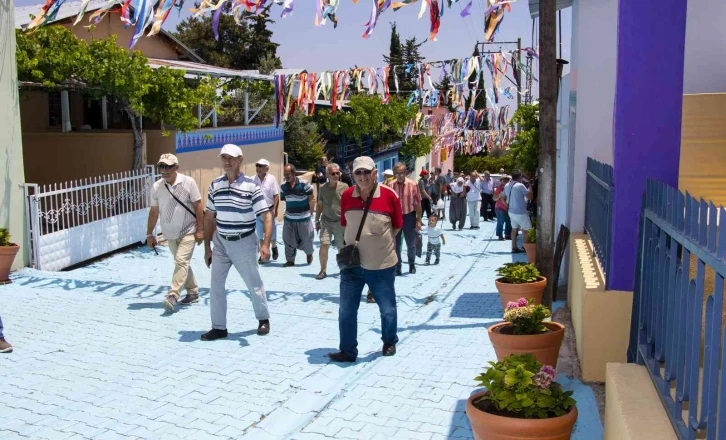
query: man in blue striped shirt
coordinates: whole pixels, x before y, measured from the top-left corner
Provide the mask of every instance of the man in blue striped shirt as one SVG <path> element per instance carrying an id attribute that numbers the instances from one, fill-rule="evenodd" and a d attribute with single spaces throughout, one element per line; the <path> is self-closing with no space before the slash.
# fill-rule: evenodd
<path id="1" fill-rule="evenodd" d="M 255 233 L 257 215 L 262 217 L 264 225 L 264 239 L 259 250 L 259 258 L 265 261 L 270 258 L 270 243 L 272 228 L 272 220 L 269 206 L 261 189 L 254 181 L 240 172 L 243 156 L 241 149 L 232 143 L 223 146 L 220 156 L 225 174 L 214 180 L 209 186 L 204 229 L 205 261 L 208 267 L 211 265 L 211 279 L 210 310 L 213 329 L 201 336 L 202 340 L 209 341 L 227 337 L 226 316 L 227 309 L 226 278 L 232 265 L 239 272 L 249 291 L 256 317 L 259 322 L 257 335 L 267 335 L 270 329 L 269 314 L 265 289 L 259 273 L 258 262 L 258 242 Z"/>
<path id="2" fill-rule="evenodd" d="M 296 250 L 302 250 L 307 256 L 307 264 L 311 264 L 313 260 L 313 251 L 314 229 L 312 222 L 312 212 L 315 208 L 312 185 L 305 181 L 297 178 L 295 165 L 289 164 L 284 168 L 284 176 L 285 182 L 281 187 L 280 199 L 286 202 L 283 230 L 283 239 L 285 246 L 286 262 L 283 267 L 290 267 L 295 265 Z"/>

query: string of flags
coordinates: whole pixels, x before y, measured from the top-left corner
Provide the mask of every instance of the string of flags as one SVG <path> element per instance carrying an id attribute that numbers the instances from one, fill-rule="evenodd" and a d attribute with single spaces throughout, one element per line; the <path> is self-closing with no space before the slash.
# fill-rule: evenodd
<path id="1" fill-rule="evenodd" d="M 527 91 L 522 89 L 522 74 L 532 74 L 519 59 L 519 49 L 496 53 L 441 61 L 427 62 L 411 65 L 356 68 L 342 70 L 274 75 L 274 87 L 277 104 L 275 119 L 277 124 L 286 121 L 289 115 L 298 108 L 309 115 L 314 112 L 316 100 L 330 101 L 333 112 L 339 110 L 352 93 L 379 95 L 384 103 L 389 102 L 391 95 L 408 94 L 408 105 L 424 105 L 435 107 L 448 103 L 455 107 L 472 108 L 480 95 L 484 94 L 489 110 L 498 109 L 502 96 L 511 99 L 518 93 L 524 95 Z M 402 74 L 417 85 L 417 90 L 401 90 L 399 78 Z M 451 86 L 447 89 L 436 88 L 435 80 L 440 85 L 447 77 Z M 502 86 L 510 68 L 512 72 L 512 85 Z M 520 50 L 537 57 L 537 53 L 531 47 Z M 490 82 L 491 87 L 477 88 L 481 80 L 483 84 Z M 393 84 L 389 84 L 389 78 L 393 78 Z"/>
<path id="2" fill-rule="evenodd" d="M 126 28 L 132 28 L 134 32 L 128 46 L 132 48 L 145 32 L 149 37 L 157 34 L 173 9 L 182 10 L 185 0 L 108 0 L 103 6 L 90 15 L 89 22 L 97 25 L 108 13 L 118 13 Z M 441 25 L 441 17 L 455 4 L 464 4 L 459 15 L 465 17 L 471 15 L 471 8 L 474 0 L 351 0 L 354 4 L 369 2 L 371 12 L 362 37 L 366 39 L 372 35 L 383 13 L 391 9 L 395 11 L 420 2 L 418 18 L 422 19 L 428 7 L 430 26 L 428 40 L 435 41 Z M 261 15 L 270 13 L 273 7 L 281 10 L 280 17 L 284 18 L 294 12 L 294 0 L 201 0 L 199 6 L 189 9 L 196 17 L 207 13 L 212 14 L 212 26 L 215 39 L 219 38 L 218 31 L 219 19 L 223 13 L 232 15 L 237 23 L 241 22 L 243 12 Z M 511 11 L 511 4 L 518 0 L 486 0 L 487 8 L 485 12 L 485 41 L 492 42 L 502 23 L 505 12 Z M 329 20 L 336 29 L 340 20 L 337 13 L 341 0 L 304 0 L 315 5 L 314 26 L 325 26 Z M 61 7 L 67 0 L 47 0 L 40 12 L 27 27 L 31 29 L 53 21 Z M 90 0 L 83 0 L 74 24 L 75 26 L 83 19 Z"/>

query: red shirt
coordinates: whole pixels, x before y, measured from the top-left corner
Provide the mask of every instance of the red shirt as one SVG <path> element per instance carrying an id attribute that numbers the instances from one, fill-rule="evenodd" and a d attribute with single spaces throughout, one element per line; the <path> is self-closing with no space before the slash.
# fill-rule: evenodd
<path id="1" fill-rule="evenodd" d="M 501 198 L 496 201 L 495 208 L 507 211 L 508 209 L 508 205 Z M 494 193 L 495 196 L 501 194 L 503 190 L 505 185 L 501 184 L 495 188 Z"/>

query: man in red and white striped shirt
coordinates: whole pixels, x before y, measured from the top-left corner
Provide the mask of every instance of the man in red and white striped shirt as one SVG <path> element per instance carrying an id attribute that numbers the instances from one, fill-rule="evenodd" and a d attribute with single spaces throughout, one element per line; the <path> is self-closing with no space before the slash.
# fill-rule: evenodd
<path id="1" fill-rule="evenodd" d="M 398 258 L 398 262 L 396 268 L 396 275 L 402 275 L 402 261 L 401 257 L 402 239 L 405 236 L 408 257 L 409 269 L 409 273 L 416 274 L 415 260 L 416 256 L 415 241 L 415 231 L 421 229 L 422 225 L 421 219 L 422 213 L 421 193 L 416 182 L 406 177 L 407 172 L 406 165 L 400 162 L 395 165 L 393 169 L 395 180 L 391 181 L 388 186 L 395 191 L 399 198 L 401 205 L 403 216 L 403 227 L 396 237 L 396 251 Z"/>

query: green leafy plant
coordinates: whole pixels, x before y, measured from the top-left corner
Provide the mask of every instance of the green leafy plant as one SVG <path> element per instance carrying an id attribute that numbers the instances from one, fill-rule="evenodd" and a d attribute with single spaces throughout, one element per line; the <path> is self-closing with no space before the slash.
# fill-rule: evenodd
<path id="1" fill-rule="evenodd" d="M 432 136 L 420 135 L 412 136 L 407 139 L 399 151 L 399 153 L 405 156 L 420 157 L 428 155 L 431 151 L 431 147 L 433 140 Z"/>
<path id="2" fill-rule="evenodd" d="M 547 328 L 543 325 L 543 320 L 551 316 L 550 310 L 542 304 L 536 305 L 532 299 L 520 298 L 517 302 L 511 301 L 507 304 L 504 315 L 504 320 L 512 324 L 512 332 L 516 335 L 533 335 L 546 332 Z"/>
<path id="3" fill-rule="evenodd" d="M 8 229 L 4 228 L 0 228 L 0 246 L 9 246 L 13 243 L 10 243 L 10 234 Z"/>
<path id="4" fill-rule="evenodd" d="M 517 262 L 513 263 L 505 263 L 504 265 L 497 269 L 497 274 L 500 278 L 499 281 L 504 283 L 517 284 L 522 284 L 536 282 L 541 277 L 540 273 L 533 263 L 532 264 L 521 262 Z"/>
<path id="5" fill-rule="evenodd" d="M 573 391 L 564 391 L 559 383 L 555 382 L 555 372 L 552 366 L 540 364 L 531 353 L 523 355 L 511 355 L 498 362 L 490 362 L 490 367 L 482 374 L 474 379 L 489 392 L 473 403 L 479 409 L 502 416 L 530 419 L 541 419 L 561 416 L 567 413 L 577 402 L 572 398 Z"/>
<path id="6" fill-rule="evenodd" d="M 528 230 L 526 235 L 525 238 L 527 243 L 536 243 L 537 239 L 536 228 L 533 226 L 532 228 Z"/>

